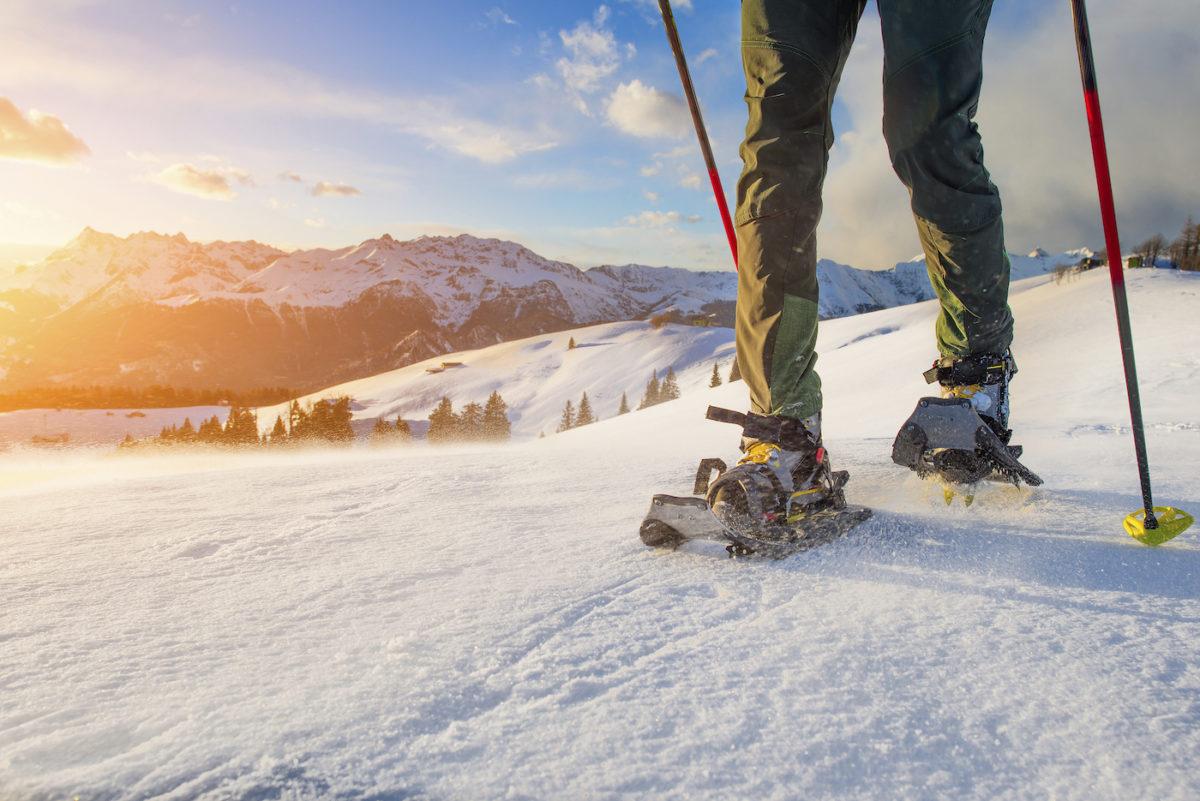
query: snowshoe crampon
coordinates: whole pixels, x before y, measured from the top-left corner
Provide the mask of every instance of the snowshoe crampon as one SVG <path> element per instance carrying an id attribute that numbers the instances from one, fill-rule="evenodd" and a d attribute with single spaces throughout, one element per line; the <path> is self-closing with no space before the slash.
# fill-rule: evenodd
<path id="1" fill-rule="evenodd" d="M 893 444 L 892 458 L 895 463 L 912 469 L 921 477 L 937 477 L 950 487 L 974 485 L 983 480 L 1040 486 L 1043 480 L 1019 461 L 1022 451 L 1021 447 L 1007 444 L 1010 431 L 1005 431 L 1002 438 L 976 410 L 968 399 L 927 397 L 921 399 L 913 413 L 901 428 Z"/>

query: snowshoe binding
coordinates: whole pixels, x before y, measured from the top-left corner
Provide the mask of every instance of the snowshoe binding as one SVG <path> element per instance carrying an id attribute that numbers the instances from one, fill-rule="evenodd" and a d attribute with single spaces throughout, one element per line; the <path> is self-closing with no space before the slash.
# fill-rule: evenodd
<path id="1" fill-rule="evenodd" d="M 956 494 L 962 494 L 967 505 L 973 501 L 976 485 L 983 480 L 1037 486 L 1043 483 L 1041 478 L 1021 463 L 1022 447 L 1010 444 L 1012 432 L 1008 425 L 1010 407 L 1008 385 L 1018 368 L 1010 353 L 1001 354 L 984 354 L 955 360 L 942 358 L 924 373 L 927 383 L 940 383 L 941 397 L 923 397 L 895 438 L 892 455 L 894 463 L 913 469 L 921 478 L 934 477 L 942 481 L 945 503 L 951 503 Z"/>
<path id="2" fill-rule="evenodd" d="M 731 470 L 720 459 L 705 459 L 699 465 L 693 490 L 697 497 L 655 495 L 640 532 L 643 543 L 658 547 L 675 547 L 691 539 L 724 541 L 731 556 L 762 555 L 779 558 L 833 539 L 871 516 L 868 508 L 847 506 L 843 488 L 850 475 L 845 471 L 833 471 L 819 435 L 819 419 L 802 420 L 737 412 L 709 406 L 707 419 L 739 425 L 743 431 L 743 457 Z"/>

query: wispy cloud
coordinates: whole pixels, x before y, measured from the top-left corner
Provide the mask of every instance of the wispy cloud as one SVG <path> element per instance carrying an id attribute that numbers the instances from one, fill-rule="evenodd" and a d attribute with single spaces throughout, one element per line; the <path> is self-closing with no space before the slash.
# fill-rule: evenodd
<path id="1" fill-rule="evenodd" d="M 283 171 L 278 176 L 280 180 L 288 182 L 303 183 L 303 179 L 301 175 L 293 171 Z"/>
<path id="2" fill-rule="evenodd" d="M 497 123 L 460 110 L 452 100 L 442 97 L 380 93 L 330 82 L 316 75 L 278 62 L 240 62 L 208 57 L 177 57 L 160 62 L 151 75 L 139 60 L 111 55 L 137 49 L 135 41 L 110 36 L 102 58 L 86 49 L 77 52 L 57 43 L 33 38 L 15 39 L 0 49 L 0 72 L 11 85 L 58 85 L 100 96 L 154 99 L 165 108 L 185 98 L 189 107 L 218 108 L 223 115 L 238 110 L 252 113 L 365 122 L 424 140 L 430 146 L 490 164 L 501 163 L 557 146 L 557 137 L 538 124 L 508 125 Z M 196 82 L 196 74 L 206 75 L 207 81 Z M 48 62 L 56 65 L 52 71 L 43 68 Z"/>
<path id="3" fill-rule="evenodd" d="M 0 96 L 0 158 L 54 165 L 61 165 L 75 162 L 91 152 L 87 145 L 67 128 L 59 117 L 33 110 L 24 115 L 11 100 Z"/>
<path id="4" fill-rule="evenodd" d="M 683 215 L 677 211 L 668 211 L 646 210 L 635 215 L 631 215 L 622 219 L 622 224 L 626 226 L 645 228 L 665 228 L 680 223 L 694 224 L 700 222 L 701 217 L 697 215 Z"/>
<path id="5" fill-rule="evenodd" d="M 241 170 L 203 169 L 188 163 L 176 163 L 151 176 L 151 180 L 173 191 L 205 198 L 225 201 L 232 200 L 236 195 L 232 187 L 231 178 L 237 182 L 242 179 L 249 181 L 249 176 Z"/>
<path id="6" fill-rule="evenodd" d="M 633 136 L 645 138 L 679 138 L 687 135 L 690 123 L 686 106 L 682 100 L 676 96 L 659 90 L 636 79 L 620 84 L 609 97 L 606 108 L 607 120 L 618 129 Z"/>
<path id="7" fill-rule="evenodd" d="M 719 51 L 714 48 L 707 48 L 700 53 L 694 60 L 694 64 L 698 66 L 719 55 Z"/>
<path id="8" fill-rule="evenodd" d="M 498 6 L 494 6 L 484 13 L 485 20 L 493 26 L 506 25 L 515 26 L 519 24 L 502 9 Z"/>
<path id="9" fill-rule="evenodd" d="M 311 192 L 312 196 L 323 197 L 327 196 L 338 197 L 346 197 L 357 196 L 362 194 L 360 190 L 353 186 L 325 181 L 320 181 L 312 187 Z"/>

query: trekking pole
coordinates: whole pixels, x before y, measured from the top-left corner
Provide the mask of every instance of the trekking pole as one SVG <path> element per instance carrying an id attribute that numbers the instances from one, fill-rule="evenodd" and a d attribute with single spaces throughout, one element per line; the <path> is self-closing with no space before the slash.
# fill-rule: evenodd
<path id="1" fill-rule="evenodd" d="M 1158 545 L 1171 539 L 1186 529 L 1193 521 L 1192 516 L 1174 507 L 1153 507 L 1151 487 L 1127 299 L 1108 160 L 1089 29 L 1084 0 L 1071 0 L 1086 112 L 1094 161 L 1107 258 L 1115 308 L 1144 510 L 1127 515 L 1124 522 L 1125 530 L 1136 539 L 1150 545 Z"/>
<path id="2" fill-rule="evenodd" d="M 669 0 L 659 0 L 660 9 L 670 44 L 672 49 L 710 180 L 732 254 L 735 270 L 738 266 L 738 258 L 736 238 L 719 175 L 683 51 Z"/>

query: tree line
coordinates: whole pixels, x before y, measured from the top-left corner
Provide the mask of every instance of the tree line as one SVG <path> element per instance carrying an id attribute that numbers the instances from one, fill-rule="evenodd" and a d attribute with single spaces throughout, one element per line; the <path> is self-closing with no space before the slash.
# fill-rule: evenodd
<path id="1" fill-rule="evenodd" d="M 430 443 L 437 444 L 460 442 L 478 442 L 482 441 L 499 442 L 510 440 L 511 424 L 507 412 L 507 405 L 498 391 L 493 391 L 484 404 L 470 402 L 464 405 L 460 411 L 455 412 L 451 399 L 444 395 L 429 416 L 429 427 L 426 437 Z"/>
<path id="2" fill-rule="evenodd" d="M 245 406 L 232 406 L 224 423 L 215 415 L 201 422 L 197 428 L 188 417 L 182 424 L 164 427 L 157 436 L 150 439 L 150 443 L 162 445 L 214 445 L 232 447 L 255 447 L 309 444 L 349 444 L 356 438 L 352 426 L 351 397 L 344 396 L 334 399 L 321 400 L 302 406 L 294 399 L 289 407 L 286 423 L 283 415 L 277 416 L 270 433 L 260 434 L 257 414 Z M 143 444 L 129 434 L 120 445 L 127 447 Z"/>
<path id="3" fill-rule="evenodd" d="M 1144 265 L 1151 267 L 1155 266 L 1158 259 L 1164 256 L 1178 269 L 1188 271 L 1200 271 L 1200 224 L 1195 223 L 1193 217 L 1189 216 L 1179 235 L 1169 243 L 1161 233 L 1154 234 L 1135 248 L 1135 254 L 1141 257 Z"/>
<path id="4" fill-rule="evenodd" d="M 244 407 L 259 407 L 284 402 L 297 394 L 294 390 L 282 387 L 264 387 L 241 391 L 233 391 L 226 388 L 202 389 L 180 388 L 162 385 L 140 387 L 96 386 L 69 386 L 35 387 L 0 393 L 0 412 L 39 408 L 101 409 L 160 408 L 213 405 L 226 405 Z"/>

